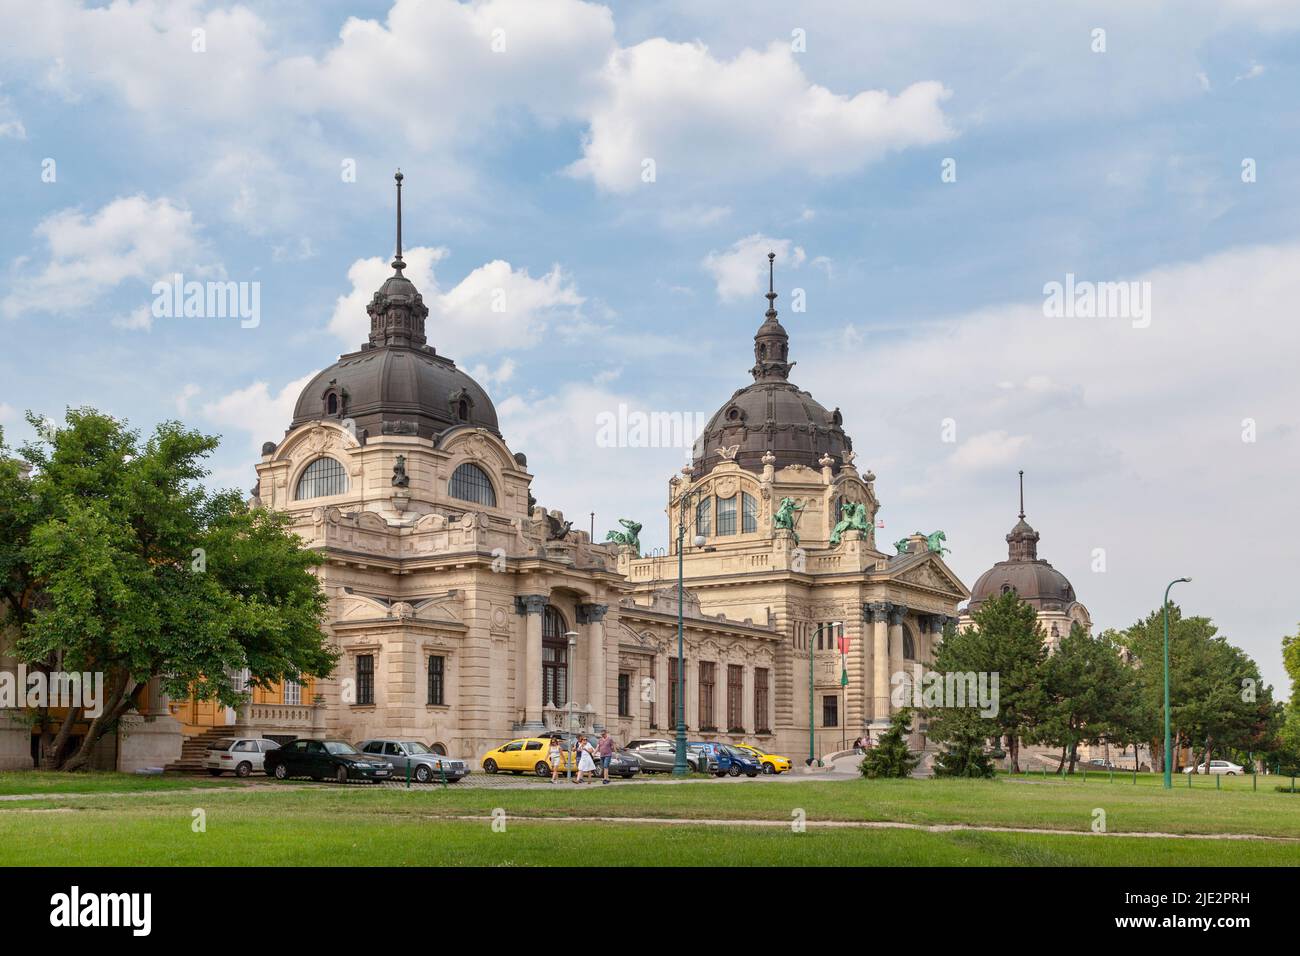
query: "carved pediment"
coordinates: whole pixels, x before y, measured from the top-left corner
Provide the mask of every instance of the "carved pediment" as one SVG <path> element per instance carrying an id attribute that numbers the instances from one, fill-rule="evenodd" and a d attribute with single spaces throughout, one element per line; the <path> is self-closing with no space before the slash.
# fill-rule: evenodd
<path id="1" fill-rule="evenodd" d="M 897 578 L 898 582 L 942 591 L 961 597 L 969 596 L 969 592 L 958 578 L 935 556 L 928 560 L 904 571 Z"/>

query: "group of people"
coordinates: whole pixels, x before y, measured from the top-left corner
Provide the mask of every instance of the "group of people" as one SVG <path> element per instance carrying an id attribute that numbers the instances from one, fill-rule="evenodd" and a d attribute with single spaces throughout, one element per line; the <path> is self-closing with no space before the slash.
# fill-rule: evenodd
<path id="1" fill-rule="evenodd" d="M 576 773 L 573 778 L 575 784 L 589 782 L 596 769 L 596 761 L 599 760 L 603 776 L 602 784 L 609 784 L 609 767 L 615 748 L 614 742 L 607 731 L 602 731 L 594 746 L 585 734 L 580 734 L 574 739 L 571 751 L 571 766 L 576 768 Z M 556 783 L 565 768 L 564 748 L 561 739 L 552 737 L 548 759 L 552 769 L 551 783 Z"/>

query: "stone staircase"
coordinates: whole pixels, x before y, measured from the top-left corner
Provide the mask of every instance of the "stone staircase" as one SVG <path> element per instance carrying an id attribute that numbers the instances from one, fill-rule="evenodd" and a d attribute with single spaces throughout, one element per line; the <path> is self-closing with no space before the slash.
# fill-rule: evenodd
<path id="1" fill-rule="evenodd" d="M 230 726 L 210 728 L 197 735 L 186 738 L 182 744 L 181 756 L 178 760 L 165 766 L 164 773 L 193 774 L 205 772 L 203 761 L 210 744 L 219 739 L 238 735 L 237 728 Z"/>

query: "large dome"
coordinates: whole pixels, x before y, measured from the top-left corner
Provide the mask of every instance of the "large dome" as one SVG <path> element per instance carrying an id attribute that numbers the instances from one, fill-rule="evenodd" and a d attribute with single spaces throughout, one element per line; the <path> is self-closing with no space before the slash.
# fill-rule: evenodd
<path id="1" fill-rule="evenodd" d="M 1018 522 L 1006 536 L 1008 547 L 1008 559 L 997 563 L 978 578 L 972 589 L 967 611 L 974 612 L 986 600 L 1013 589 L 1022 600 L 1041 611 L 1050 610 L 1068 611 L 1076 602 L 1074 589 L 1066 577 L 1045 560 L 1037 558 L 1037 546 L 1040 536 L 1025 520 L 1023 497 L 1023 470 L 1020 474 L 1021 482 L 1021 508 Z"/>
<path id="2" fill-rule="evenodd" d="M 708 422 L 693 451 L 693 471 L 697 477 L 723 460 L 733 460 L 748 470 L 761 473 L 764 455 L 771 453 L 778 468 L 797 463 L 819 469 L 821 459 L 829 453 L 838 471 L 844 452 L 852 450 L 852 441 L 843 431 L 840 410 L 828 411 L 806 391 L 789 382 L 788 334 L 777 318 L 771 275 L 774 254 L 769 254 L 769 308 L 754 338 L 753 384 L 736 391 Z"/>
<path id="3" fill-rule="evenodd" d="M 366 309 L 372 321 L 369 339 L 358 351 L 341 356 L 338 362 L 317 374 L 298 397 L 291 429 L 313 420 L 353 421 L 358 436 L 390 434 L 416 435 L 433 440 L 449 428 L 466 425 L 485 428 L 499 436 L 498 419 L 491 400 L 478 383 L 427 344 L 424 325 L 429 311 L 413 283 L 402 274 L 405 267 L 401 252 L 401 175 L 400 170 L 397 174 L 397 247 L 392 266 L 395 271 L 374 295 Z"/>

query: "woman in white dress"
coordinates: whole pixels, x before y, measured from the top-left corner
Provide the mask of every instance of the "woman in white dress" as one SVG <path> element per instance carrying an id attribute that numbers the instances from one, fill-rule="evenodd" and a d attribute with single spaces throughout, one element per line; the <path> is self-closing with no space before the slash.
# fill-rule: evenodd
<path id="1" fill-rule="evenodd" d="M 565 762 L 564 757 L 564 753 L 561 743 L 558 739 L 553 738 L 550 743 L 549 756 L 549 760 L 552 770 L 551 782 L 555 783 L 563 770 Z"/>
<path id="2" fill-rule="evenodd" d="M 575 783 L 584 783 L 584 775 L 594 772 L 595 766 L 592 754 L 592 747 L 584 735 L 578 739 L 578 770 Z"/>

